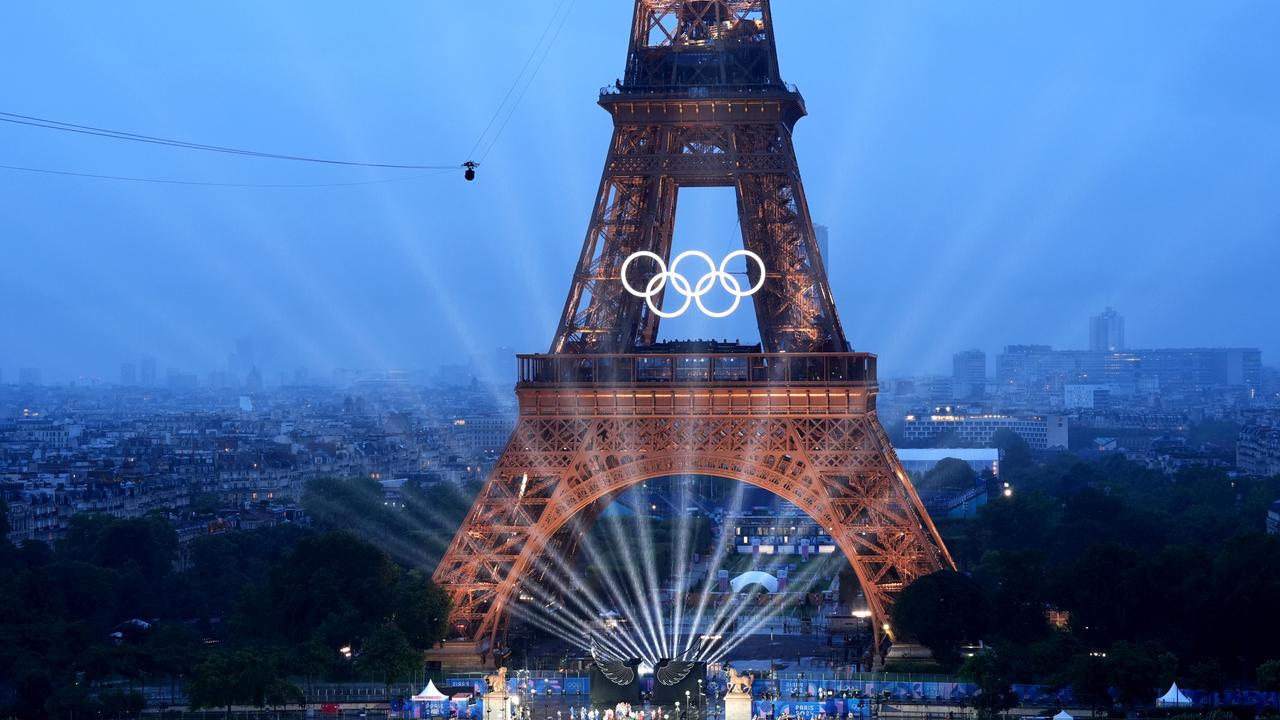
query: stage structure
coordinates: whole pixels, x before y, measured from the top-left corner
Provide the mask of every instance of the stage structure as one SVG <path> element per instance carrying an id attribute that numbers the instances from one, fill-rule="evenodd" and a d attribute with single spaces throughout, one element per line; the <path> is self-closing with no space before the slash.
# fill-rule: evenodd
<path id="1" fill-rule="evenodd" d="M 769 0 L 636 0 L 625 77 L 601 93 L 599 104 L 613 116 L 615 128 L 592 217 L 558 329 L 548 354 L 520 356 L 517 392 L 521 414 L 513 436 L 434 574 L 454 601 L 449 623 L 454 649 L 485 654 L 500 641 L 512 594 L 574 517 L 633 484 L 680 473 L 719 476 L 760 486 L 798 506 L 826 528 L 856 571 L 878 631 L 888 628 L 888 610 L 898 590 L 923 574 L 955 566 L 876 418 L 876 356 L 851 351 L 839 321 L 817 244 L 792 143 L 792 128 L 807 113 L 800 92 L 780 79 Z M 673 346 L 657 343 L 663 290 L 647 302 L 642 294 L 660 286 L 654 279 L 670 262 L 676 203 L 680 187 L 735 187 L 744 248 L 760 258 L 766 272 L 750 261 L 740 289 L 751 289 L 763 347 Z M 691 258 L 680 269 L 697 268 L 684 286 L 684 301 L 706 263 Z M 680 283 L 673 280 L 662 287 L 680 294 Z"/>

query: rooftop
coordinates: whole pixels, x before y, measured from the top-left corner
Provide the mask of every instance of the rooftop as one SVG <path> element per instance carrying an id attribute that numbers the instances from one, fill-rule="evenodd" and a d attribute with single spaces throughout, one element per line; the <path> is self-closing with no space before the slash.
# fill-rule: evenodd
<path id="1" fill-rule="evenodd" d="M 905 462 L 912 461 L 940 461 L 946 458 L 952 458 L 964 461 L 999 461 L 999 448 L 925 448 L 919 449 L 901 448 L 896 450 L 899 459 Z"/>

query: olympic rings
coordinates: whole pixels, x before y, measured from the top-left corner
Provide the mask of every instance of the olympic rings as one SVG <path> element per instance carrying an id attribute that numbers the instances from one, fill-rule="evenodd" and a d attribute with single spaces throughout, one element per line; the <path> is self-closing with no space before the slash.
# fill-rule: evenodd
<path id="1" fill-rule="evenodd" d="M 663 258 L 655 253 L 647 251 L 636 252 L 625 260 L 620 271 L 620 279 L 625 289 L 633 296 L 644 299 L 650 310 L 659 317 L 666 319 L 682 316 L 695 303 L 703 314 L 712 318 L 724 318 L 734 313 L 740 305 L 743 298 L 752 296 L 763 287 L 767 273 L 763 260 L 756 254 L 747 250 L 740 250 L 729 253 L 717 267 L 709 255 L 700 251 L 692 250 L 679 254 L 668 268 Z M 728 264 L 737 257 L 745 257 L 757 264 L 761 270 L 754 286 L 744 291 L 737 277 L 727 272 Z M 628 281 L 627 272 L 632 262 L 642 258 L 652 259 L 660 269 L 647 283 L 643 291 L 637 290 Z M 711 291 L 717 283 L 734 298 L 731 308 L 719 312 L 710 310 L 703 304 L 703 297 Z M 684 303 L 675 312 L 665 312 L 654 303 L 654 298 L 659 296 L 669 283 L 675 291 L 684 296 Z M 706 262 L 709 271 L 693 284 L 678 271 L 680 264 L 691 257 Z"/>

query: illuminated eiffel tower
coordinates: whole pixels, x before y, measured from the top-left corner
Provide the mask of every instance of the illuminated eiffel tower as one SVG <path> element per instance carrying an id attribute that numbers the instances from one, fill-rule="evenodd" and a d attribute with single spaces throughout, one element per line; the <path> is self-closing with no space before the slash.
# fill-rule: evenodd
<path id="1" fill-rule="evenodd" d="M 510 441 L 433 576 L 453 598 L 449 636 L 474 659 L 501 641 L 506 615 L 518 586 L 573 518 L 635 483 L 664 476 L 696 474 L 736 479 L 771 491 L 808 513 L 832 536 L 858 577 L 877 628 L 890 631 L 887 609 L 905 583 L 954 564 L 876 418 L 876 357 L 851 351 L 838 318 L 814 233 L 792 143 L 792 127 L 807 113 L 800 93 L 780 80 L 769 0 L 636 0 L 625 79 L 603 92 L 599 104 L 613 116 L 615 128 L 590 225 L 550 353 L 519 357 L 519 421 Z M 625 288 L 623 264 L 637 252 L 651 253 L 627 267 L 632 288 L 655 288 L 644 281 L 662 270 L 652 256 L 670 261 L 677 197 L 681 187 L 735 187 L 744 247 L 762 259 L 766 271 L 747 263 L 762 344 L 755 352 L 676 352 L 657 343 L 662 293 L 653 306 Z"/>

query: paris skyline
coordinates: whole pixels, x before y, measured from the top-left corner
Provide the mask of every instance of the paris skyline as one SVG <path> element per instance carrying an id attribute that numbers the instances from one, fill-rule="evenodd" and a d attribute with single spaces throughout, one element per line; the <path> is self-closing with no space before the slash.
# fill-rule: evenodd
<path id="1" fill-rule="evenodd" d="M 993 4 L 877 6 L 814 2 L 777 5 L 783 77 L 804 91 L 810 113 L 794 135 L 814 218 L 832 229 L 829 274 L 850 342 L 902 374 L 946 371 L 954 351 L 1023 341 L 1085 348 L 1087 318 L 1111 304 L 1129 319 L 1129 346 L 1250 346 L 1280 352 L 1280 330 L 1264 320 L 1280 298 L 1264 271 L 1278 261 L 1280 144 L 1269 131 L 1280 119 L 1280 93 L 1267 80 L 1280 10 L 1265 3 L 1061 6 L 1026 10 Z M 284 367 L 428 367 L 507 346 L 524 353 L 547 349 L 581 244 L 610 128 L 609 116 L 593 105 L 597 90 L 621 74 L 628 3 L 575 6 L 473 184 L 452 171 L 396 182 L 326 188 L 222 188 L 148 185 L 0 170 L 5 197 L 0 368 L 41 367 L 47 382 L 91 373 L 115 379 L 120 362 L 154 355 L 164 365 L 202 371 L 220 365 L 237 337 L 270 338 Z M 5 8 L 0 17 L 29 31 L 0 51 L 14 68 L 3 110 L 198 142 L 379 162 L 460 165 L 503 98 L 546 22 L 546 8 L 513 6 L 493 17 L 477 6 L 438 9 L 393 2 L 375 17 L 328 4 L 242 5 L 232 12 L 194 6 L 158 15 L 126 10 Z M 365 182 L 416 175 L 413 171 L 313 168 L 203 155 L 5 124 L 6 165 L 80 172 L 249 184 Z M 739 246 L 731 192 L 704 190 L 682 194 L 675 247 L 720 254 Z M 729 321 L 668 322 L 662 338 L 711 337 L 755 341 L 754 316 L 747 306 Z M 57 58 L 38 51 L 60 33 L 67 52 Z M 829 41 L 837 8 L 841 37 Z"/>

